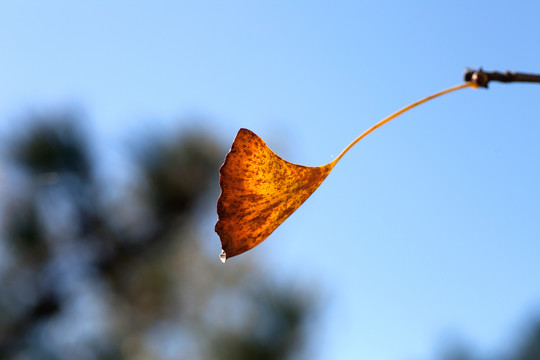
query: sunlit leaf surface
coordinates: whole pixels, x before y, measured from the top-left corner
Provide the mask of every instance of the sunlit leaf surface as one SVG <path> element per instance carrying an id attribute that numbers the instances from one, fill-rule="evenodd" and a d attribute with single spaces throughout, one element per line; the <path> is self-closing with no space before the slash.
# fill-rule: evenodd
<path id="1" fill-rule="evenodd" d="M 222 247 L 225 254 L 222 259 L 228 258 L 242 253 L 261 243 L 311 195 L 328 175 L 333 166 L 331 163 L 320 167 L 309 167 L 293 164 L 284 160 L 275 154 L 256 134 L 246 129 L 241 129 L 238 133 L 220 171 L 220 184 L 222 192 L 217 205 L 219 219 L 215 228 L 221 239 Z"/>

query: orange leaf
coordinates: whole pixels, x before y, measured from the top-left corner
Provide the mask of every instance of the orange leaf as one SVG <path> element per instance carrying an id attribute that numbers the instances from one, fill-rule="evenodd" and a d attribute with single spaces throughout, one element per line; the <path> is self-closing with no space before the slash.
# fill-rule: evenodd
<path id="1" fill-rule="evenodd" d="M 467 87 L 478 87 L 473 82 L 465 83 L 433 94 L 402 109 L 382 120 L 360 135 L 339 154 L 331 163 L 318 167 L 309 167 L 293 164 L 282 159 L 269 149 L 262 139 L 248 129 L 240 129 L 220 171 L 221 194 L 217 204 L 218 220 L 214 229 L 220 237 L 223 250 L 220 257 L 223 262 L 228 258 L 238 255 L 260 244 L 312 194 L 325 179 L 338 161 L 358 142 L 374 130 L 406 111 L 438 96 Z"/>
<path id="2" fill-rule="evenodd" d="M 243 253 L 261 243 L 311 195 L 328 175 L 333 166 L 331 163 L 320 167 L 309 167 L 293 164 L 284 160 L 278 156 L 254 133 L 246 129 L 240 129 L 227 156 L 220 170 L 220 184 L 222 192 L 217 205 L 219 219 L 216 225 L 215 229 L 221 239 L 223 252 L 221 256 L 223 261 L 227 258 Z"/>

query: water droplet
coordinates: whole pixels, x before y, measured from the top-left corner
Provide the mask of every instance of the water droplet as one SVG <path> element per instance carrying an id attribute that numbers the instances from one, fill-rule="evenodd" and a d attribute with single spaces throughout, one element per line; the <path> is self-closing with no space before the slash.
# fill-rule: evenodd
<path id="1" fill-rule="evenodd" d="M 221 261 L 223 262 L 221 263 L 225 263 L 227 258 L 226 254 L 224 250 L 223 249 L 219 256 Z"/>

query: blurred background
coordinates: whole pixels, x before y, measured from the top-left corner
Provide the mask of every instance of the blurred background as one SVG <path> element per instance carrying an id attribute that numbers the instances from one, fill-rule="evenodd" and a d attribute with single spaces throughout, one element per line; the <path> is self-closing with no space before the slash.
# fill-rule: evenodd
<path id="1" fill-rule="evenodd" d="M 489 90 L 466 89 L 428 103 L 400 117 L 359 143 L 341 162 L 313 196 L 260 246 L 221 265 L 219 237 L 212 230 L 217 219 L 215 204 L 219 195 L 218 170 L 239 128 L 249 128 L 263 138 L 278 155 L 303 166 L 328 164 L 351 140 L 385 116 L 418 99 L 461 82 L 465 67 L 540 73 L 540 2 L 418 2 L 294 1 L 107 2 L 21 1 L 0 4 L 0 359 L 229 359 L 540 360 L 540 85 L 491 83 Z"/>

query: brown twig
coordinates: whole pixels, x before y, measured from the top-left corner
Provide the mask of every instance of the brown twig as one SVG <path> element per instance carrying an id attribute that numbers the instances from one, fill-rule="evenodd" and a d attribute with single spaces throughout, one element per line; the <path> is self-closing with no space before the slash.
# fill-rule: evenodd
<path id="1" fill-rule="evenodd" d="M 487 88 L 489 81 L 496 81 L 508 83 L 509 82 L 527 82 L 540 83 L 540 75 L 534 74 L 529 74 L 514 72 L 506 71 L 505 73 L 495 72 L 486 72 L 481 69 L 475 70 L 467 69 L 464 75 L 465 81 L 473 83 L 478 86 Z"/>

